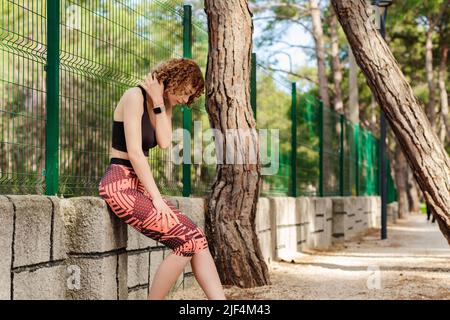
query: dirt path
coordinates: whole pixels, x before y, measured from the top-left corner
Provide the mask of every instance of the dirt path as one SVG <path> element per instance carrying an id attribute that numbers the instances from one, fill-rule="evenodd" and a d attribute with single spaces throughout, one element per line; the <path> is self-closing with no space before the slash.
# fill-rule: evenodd
<path id="1" fill-rule="evenodd" d="M 317 251 L 300 254 L 294 262 L 274 262 L 270 267 L 272 285 L 248 289 L 241 289 L 237 287 L 226 287 L 225 292 L 228 299 L 362 299 L 450 299 L 450 247 L 440 232 L 436 223 L 432 224 L 422 215 L 415 215 L 403 220 L 398 220 L 397 224 L 388 226 L 388 240 L 379 240 L 379 230 L 372 230 L 359 238 L 334 247 L 326 251 Z M 202 290 L 198 287 L 188 291 L 175 293 L 170 299 L 207 299 Z"/>

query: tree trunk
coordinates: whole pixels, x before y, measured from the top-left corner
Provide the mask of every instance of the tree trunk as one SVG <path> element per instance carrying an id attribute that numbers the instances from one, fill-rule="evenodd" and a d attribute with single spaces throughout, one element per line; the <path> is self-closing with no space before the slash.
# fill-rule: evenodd
<path id="1" fill-rule="evenodd" d="M 432 39 L 434 32 L 434 25 L 430 17 L 429 22 L 430 25 L 427 31 L 426 37 L 425 54 L 425 65 L 427 82 L 428 86 L 429 98 L 427 106 L 427 114 L 432 127 L 435 131 L 436 120 L 435 99 L 436 94 L 435 93 L 436 89 L 435 88 L 433 72 L 433 54 L 432 52 L 433 48 L 433 44 Z"/>
<path id="2" fill-rule="evenodd" d="M 315 48 L 317 59 L 318 74 L 319 88 L 319 95 L 325 106 L 330 107 L 330 101 L 328 91 L 328 81 L 326 71 L 325 55 L 325 51 L 321 18 L 320 13 L 320 9 L 318 5 L 318 0 L 309 0 L 312 21 L 313 31 L 313 35 L 315 42 Z"/>
<path id="3" fill-rule="evenodd" d="M 252 45 L 251 39 L 253 30 L 252 15 L 246 0 L 205 0 L 205 10 L 208 18 L 209 50 L 206 72 L 206 108 L 211 126 L 214 130 L 218 158 L 217 171 L 208 200 L 205 221 L 205 232 L 209 240 L 211 252 L 217 266 L 222 283 L 242 287 L 250 287 L 270 284 L 268 269 L 261 251 L 255 227 L 255 218 L 261 182 L 261 173 L 259 145 L 256 134 L 256 123 L 250 104 L 250 73 Z M 242 165 L 221 157 L 233 152 L 238 155 L 248 156 L 249 152 L 246 148 L 244 134 L 249 137 L 250 145 L 257 157 L 253 164 L 245 160 Z M 237 152 L 233 144 L 237 143 Z M 240 133 L 229 136 L 237 131 Z"/>
<path id="4" fill-rule="evenodd" d="M 409 212 L 415 213 L 419 213 L 420 211 L 420 199 L 419 190 L 412 171 L 408 166 L 408 194 L 409 208 Z"/>
<path id="5" fill-rule="evenodd" d="M 419 103 L 387 45 L 370 19 L 368 9 L 365 0 L 331 0 L 349 42 L 352 47 L 357 63 L 365 75 L 368 83 L 379 104 L 385 113 L 391 127 L 404 153 L 428 204 L 435 216 L 444 235 L 450 244 L 450 160 L 443 146 L 434 132 L 423 110 L 423 106 Z"/>
<path id="6" fill-rule="evenodd" d="M 441 59 L 439 71 L 439 87 L 440 93 L 441 115 L 442 128 L 441 137 L 441 141 L 445 146 L 445 140 L 450 138 L 450 124 L 449 113 L 448 94 L 446 88 L 446 72 L 448 56 L 449 47 L 448 46 L 448 42 L 444 41 L 441 48 Z"/>
<path id="7" fill-rule="evenodd" d="M 395 150 L 395 161 L 394 168 L 395 174 L 394 174 L 397 191 L 398 210 L 399 218 L 401 219 L 408 215 L 409 210 L 409 206 L 407 190 L 407 173 L 408 173 L 406 160 L 400 147 L 399 143 L 396 143 Z"/>
<path id="8" fill-rule="evenodd" d="M 358 79 L 358 67 L 355 60 L 351 47 L 349 47 L 349 105 L 347 109 L 347 113 L 346 115 L 349 120 L 355 123 L 359 123 L 359 101 L 358 82 L 357 77 Z"/>
<path id="9" fill-rule="evenodd" d="M 339 55 L 339 50 L 338 25 L 337 17 L 332 8 L 330 8 L 330 21 L 329 25 L 330 29 L 331 47 L 332 65 L 333 74 L 334 90 L 334 110 L 340 113 L 344 113 L 344 107 L 341 87 L 343 78 L 342 67 Z"/>

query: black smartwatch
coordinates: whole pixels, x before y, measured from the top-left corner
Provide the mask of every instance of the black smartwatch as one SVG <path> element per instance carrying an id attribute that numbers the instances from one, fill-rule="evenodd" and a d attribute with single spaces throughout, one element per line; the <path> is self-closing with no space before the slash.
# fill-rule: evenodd
<path id="1" fill-rule="evenodd" d="M 163 113 L 161 112 L 165 111 L 165 106 L 163 105 L 159 105 L 154 107 L 153 108 L 153 112 L 156 114 Z"/>

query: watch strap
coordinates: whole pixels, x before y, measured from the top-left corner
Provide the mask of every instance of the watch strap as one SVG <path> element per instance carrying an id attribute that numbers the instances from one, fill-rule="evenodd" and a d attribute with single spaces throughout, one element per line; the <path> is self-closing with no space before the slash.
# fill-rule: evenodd
<path id="1" fill-rule="evenodd" d="M 156 114 L 163 113 L 161 112 L 165 111 L 165 107 L 164 104 L 160 104 L 162 105 L 158 105 L 154 107 L 153 108 L 153 112 Z"/>

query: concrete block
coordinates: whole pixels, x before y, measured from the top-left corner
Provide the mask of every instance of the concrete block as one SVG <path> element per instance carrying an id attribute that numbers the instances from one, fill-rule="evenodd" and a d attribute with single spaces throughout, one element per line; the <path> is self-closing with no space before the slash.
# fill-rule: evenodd
<path id="1" fill-rule="evenodd" d="M 154 250 L 150 251 L 150 266 L 149 283 L 150 285 L 153 283 L 153 279 L 157 269 L 161 263 L 164 259 L 164 254 L 163 250 Z"/>
<path id="2" fill-rule="evenodd" d="M 205 208 L 205 198 L 177 197 L 176 198 L 177 202 L 178 200 L 179 209 L 182 213 L 189 217 L 193 222 L 203 230 L 204 230 L 205 218 L 204 220 Z"/>
<path id="3" fill-rule="evenodd" d="M 323 215 L 325 214 L 327 209 L 328 209 L 327 200 L 329 198 L 323 197 L 325 198 L 314 197 L 316 198 L 313 198 L 315 206 L 315 211 L 316 215 L 319 214 Z"/>
<path id="4" fill-rule="evenodd" d="M 296 220 L 299 224 L 297 228 L 297 251 L 300 252 L 306 249 L 311 247 L 313 241 L 309 231 L 310 225 L 310 218 L 312 218 L 311 212 L 315 210 L 314 206 L 314 202 L 308 197 L 296 197 Z"/>
<path id="5" fill-rule="evenodd" d="M 297 227 L 296 222 L 295 206 L 296 202 L 295 198 L 291 197 L 270 197 L 271 210 L 275 216 L 276 235 L 275 250 L 275 259 L 281 259 L 289 261 L 295 257 L 297 252 L 297 235 L 296 231 Z"/>
<path id="6" fill-rule="evenodd" d="M 347 228 L 347 215 L 349 198 L 345 197 L 331 197 L 332 205 L 332 215 L 333 219 L 332 230 L 332 242 L 337 243 L 345 241 L 345 236 Z"/>
<path id="7" fill-rule="evenodd" d="M 149 252 L 144 252 L 140 253 L 128 253 L 128 289 L 139 285 L 148 284 L 149 280 Z"/>
<path id="8" fill-rule="evenodd" d="M 370 213 L 369 224 L 369 228 L 377 228 L 381 226 L 381 198 L 378 196 L 372 196 L 370 200 L 371 204 Z"/>
<path id="9" fill-rule="evenodd" d="M 164 196 L 164 198 L 165 198 L 177 208 L 179 208 L 179 201 L 178 203 L 179 198 L 183 198 L 184 197 L 170 196 Z"/>
<path id="10" fill-rule="evenodd" d="M 14 274 L 13 300 L 61 300 L 65 299 L 66 283 L 66 267 L 63 263 L 55 265 L 21 271 Z"/>
<path id="11" fill-rule="evenodd" d="M 362 231 L 364 231 L 368 229 L 369 227 L 370 213 L 371 207 L 371 197 L 369 196 L 365 196 L 363 197 L 362 198 L 362 204 L 361 202 L 362 210 L 361 214 L 362 224 Z"/>
<path id="12" fill-rule="evenodd" d="M 2 257 L 0 260 L 0 300 L 10 300 L 11 284 L 11 277 L 10 272 L 11 266 L 12 250 L 14 215 L 14 208 L 12 202 L 5 196 L 0 195 L 0 256 Z"/>
<path id="13" fill-rule="evenodd" d="M 357 234 L 363 231 L 363 218 L 364 206 L 363 201 L 364 203 L 364 197 L 356 197 L 354 200 L 354 211 L 355 215 L 354 224 L 354 233 Z"/>
<path id="14" fill-rule="evenodd" d="M 63 199 L 60 204 L 63 207 L 68 241 L 67 246 L 69 252 L 80 253 L 94 253 L 105 252 L 126 247 L 128 225 L 120 220 L 118 217 L 108 211 L 106 202 L 102 198 L 88 197 L 74 197 L 76 198 Z"/>
<path id="15" fill-rule="evenodd" d="M 356 234 L 356 227 L 355 227 L 357 216 L 356 211 L 357 203 L 356 205 L 357 197 L 347 197 L 348 201 L 345 203 L 347 204 L 346 211 L 347 212 L 345 226 L 345 233 L 344 237 L 346 241 L 350 239 Z"/>
<path id="16" fill-rule="evenodd" d="M 387 218 L 388 222 L 394 224 L 397 222 L 398 216 L 398 202 L 394 202 L 387 204 Z"/>
<path id="17" fill-rule="evenodd" d="M 128 279 L 128 254 L 124 252 L 125 253 L 118 254 L 117 259 L 117 264 L 118 262 L 116 275 L 118 290 L 118 299 L 121 300 L 127 300 L 128 298 L 128 285 L 127 287 Z"/>
<path id="18" fill-rule="evenodd" d="M 326 221 L 330 214 L 326 211 L 331 209 L 331 201 L 327 198 L 321 198 L 315 197 L 310 199 L 312 205 L 309 216 L 311 221 L 309 230 L 310 234 L 309 237 L 311 238 L 309 242 L 309 248 L 323 249 L 327 248 L 331 243 L 331 230 L 328 230 L 329 221 Z"/>
<path id="19" fill-rule="evenodd" d="M 129 226 L 127 228 L 127 250 L 135 250 L 149 248 L 157 245 L 158 244 L 156 240 L 150 238 L 142 234 L 135 229 Z"/>
<path id="20" fill-rule="evenodd" d="M 50 261 L 50 252 L 51 242 L 50 237 L 51 233 L 52 203 L 46 196 L 36 195 L 10 195 L 9 198 L 13 201 L 15 208 L 15 224 L 14 247 L 14 267 L 36 264 Z"/>
<path id="21" fill-rule="evenodd" d="M 270 202 L 268 198 L 262 197 L 258 199 L 256 216 L 255 219 L 255 225 L 258 239 L 261 251 L 265 261 L 268 265 L 273 260 L 271 242 L 271 236 L 270 213 Z"/>
<path id="22" fill-rule="evenodd" d="M 256 231 L 258 232 L 268 230 L 271 228 L 270 221 L 270 203 L 269 199 L 265 197 L 262 197 L 258 199 L 257 207 L 257 211 L 255 219 L 255 223 Z"/>
<path id="23" fill-rule="evenodd" d="M 323 210 L 323 231 L 321 235 L 316 244 L 316 247 L 323 249 L 328 248 L 332 243 L 332 199 L 328 198 L 317 198 L 316 205 L 319 203 L 320 209 Z M 317 212 L 316 215 L 317 218 Z"/>
<path id="24" fill-rule="evenodd" d="M 49 200 L 53 203 L 53 222 L 51 248 L 51 260 L 61 260 L 67 258 L 66 251 L 67 251 L 66 244 L 66 235 L 65 228 L 63 207 L 61 207 L 61 199 L 56 196 L 48 196 Z"/>
<path id="25" fill-rule="evenodd" d="M 70 265 L 78 267 L 80 271 L 80 287 L 67 288 L 66 299 L 81 300 L 116 300 L 123 293 L 122 288 L 126 287 L 126 280 L 124 287 L 121 283 L 118 288 L 116 270 L 125 270 L 125 271 L 119 271 L 120 276 L 119 283 L 123 282 L 123 277 L 126 277 L 126 265 L 125 266 L 121 266 L 123 259 L 119 259 L 117 255 L 101 256 L 79 257 L 69 256 L 66 262 Z"/>

